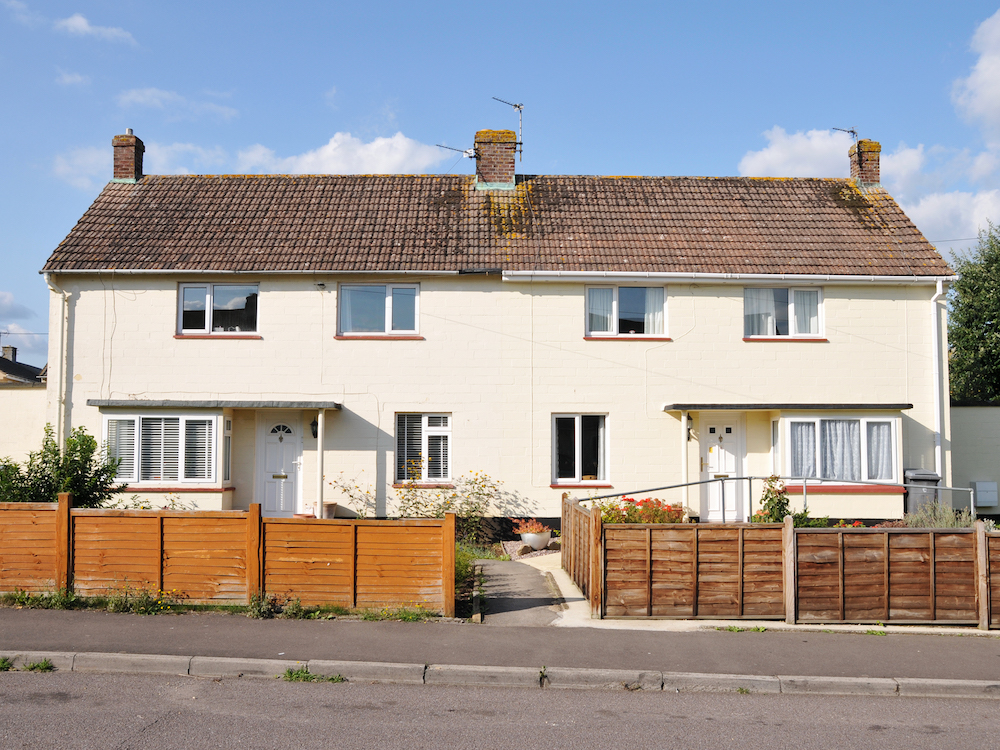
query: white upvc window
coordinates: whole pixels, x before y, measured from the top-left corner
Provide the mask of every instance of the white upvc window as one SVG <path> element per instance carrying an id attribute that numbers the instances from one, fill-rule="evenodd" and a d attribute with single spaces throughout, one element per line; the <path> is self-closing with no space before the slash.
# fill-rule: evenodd
<path id="1" fill-rule="evenodd" d="M 177 328 L 178 334 L 228 334 L 255 333 L 258 329 L 258 285 L 242 283 L 216 284 L 207 283 L 181 283 L 178 292 Z"/>
<path id="2" fill-rule="evenodd" d="M 666 290 L 664 286 L 591 286 L 586 288 L 586 335 L 595 337 L 616 336 L 650 336 L 665 337 L 667 329 Z"/>
<path id="3" fill-rule="evenodd" d="M 788 475 L 793 478 L 812 478 L 841 481 L 883 481 L 896 484 L 898 447 L 896 420 L 889 418 L 847 418 L 841 417 L 819 418 L 795 418 L 788 419 L 787 446 Z"/>
<path id="4" fill-rule="evenodd" d="M 339 314 L 338 331 L 340 335 L 409 335 L 418 333 L 419 303 L 419 284 L 341 284 L 339 288 Z"/>
<path id="5" fill-rule="evenodd" d="M 427 482 L 448 481 L 451 477 L 451 414 L 439 414 L 398 413 L 396 417 L 396 470 L 395 477 L 397 482 Z"/>
<path id="6" fill-rule="evenodd" d="M 119 459 L 118 480 L 139 484 L 148 483 L 162 484 L 166 482 L 215 482 L 217 447 L 216 449 L 217 416 L 157 415 L 116 415 L 105 417 L 105 442 L 109 457 Z"/>
<path id="7" fill-rule="evenodd" d="M 553 484 L 578 484 L 586 482 L 608 482 L 608 451 L 607 416 L 602 414 L 554 414 L 552 420 L 552 470 Z"/>
<path id="8" fill-rule="evenodd" d="M 819 338 L 824 330 L 822 292 L 820 288 L 777 288 L 745 287 L 744 292 L 744 337 L 782 337 Z"/>

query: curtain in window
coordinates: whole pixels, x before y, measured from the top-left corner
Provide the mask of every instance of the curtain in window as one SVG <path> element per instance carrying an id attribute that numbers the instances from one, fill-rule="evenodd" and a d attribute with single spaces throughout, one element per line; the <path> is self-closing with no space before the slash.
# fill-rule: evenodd
<path id="1" fill-rule="evenodd" d="M 663 334 L 664 330 L 664 318 L 663 314 L 664 306 L 664 290 L 660 287 L 646 288 L 645 303 L 644 332 L 647 334 Z"/>
<path id="2" fill-rule="evenodd" d="M 811 422 L 790 422 L 790 434 L 791 476 L 796 477 L 816 477 L 816 443 L 815 424 Z"/>
<path id="3" fill-rule="evenodd" d="M 793 298 L 795 321 L 795 333 L 800 334 L 819 334 L 818 314 L 819 292 L 814 290 L 795 290 Z"/>
<path id="4" fill-rule="evenodd" d="M 381 285 L 361 286 L 341 286 L 340 329 L 344 332 L 372 332 L 383 333 L 386 329 L 386 287 Z"/>
<path id="5" fill-rule="evenodd" d="M 855 481 L 861 480 L 861 465 L 860 420 L 820 420 L 821 463 L 822 478 Z"/>
<path id="6" fill-rule="evenodd" d="M 748 336 L 761 335 L 776 335 L 775 319 L 776 313 L 774 293 L 774 289 L 752 288 L 744 288 L 744 315 L 745 331 L 744 335 Z"/>
<path id="7" fill-rule="evenodd" d="M 867 440 L 868 480 L 891 480 L 894 474 L 893 469 L 891 422 L 867 422 Z"/>
<path id="8" fill-rule="evenodd" d="M 609 288 L 590 288 L 588 292 L 588 332 L 597 333 L 608 333 L 612 332 L 613 289 Z"/>

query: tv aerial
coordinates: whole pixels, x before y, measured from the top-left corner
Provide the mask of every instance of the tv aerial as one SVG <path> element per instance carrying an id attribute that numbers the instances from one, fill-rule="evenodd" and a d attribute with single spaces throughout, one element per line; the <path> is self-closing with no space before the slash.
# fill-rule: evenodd
<path id="1" fill-rule="evenodd" d="M 834 130 L 851 134 L 856 144 L 859 139 L 857 130 L 855 128 L 851 128 L 847 129 L 833 127 L 833 131 Z"/>
<path id="2" fill-rule="evenodd" d="M 518 117 L 519 121 L 517 145 L 521 161 L 523 161 L 522 119 L 522 115 L 524 107 L 524 103 L 512 103 L 497 97 L 491 97 L 495 100 L 512 107 L 518 112 Z"/>

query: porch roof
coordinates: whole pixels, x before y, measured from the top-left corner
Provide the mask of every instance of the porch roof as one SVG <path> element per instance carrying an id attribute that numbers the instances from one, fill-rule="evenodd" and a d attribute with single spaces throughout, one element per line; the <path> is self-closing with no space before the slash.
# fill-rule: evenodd
<path id="1" fill-rule="evenodd" d="M 663 412 L 692 411 L 768 411 L 787 410 L 820 411 L 836 410 L 841 411 L 887 410 L 896 411 L 912 409 L 914 404 L 907 403 L 861 404 L 856 403 L 838 404 L 794 403 L 748 404 L 715 404 L 668 404 L 663 407 Z"/>
<path id="2" fill-rule="evenodd" d="M 258 401 L 236 400 L 149 400 L 129 399 L 125 400 L 103 399 L 88 399 L 86 403 L 90 406 L 109 408 L 157 408 L 164 409 L 217 408 L 254 409 L 271 409 L 342 410 L 342 404 L 331 401 L 284 401 L 280 400 Z"/>

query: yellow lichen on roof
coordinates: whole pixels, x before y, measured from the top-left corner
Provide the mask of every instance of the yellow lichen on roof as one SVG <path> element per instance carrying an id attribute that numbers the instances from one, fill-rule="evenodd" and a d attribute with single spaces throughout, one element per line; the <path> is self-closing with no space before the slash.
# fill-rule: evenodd
<path id="1" fill-rule="evenodd" d="M 476 132 L 475 138 L 475 142 L 498 143 L 516 143 L 517 138 L 515 132 L 511 130 L 481 130 Z"/>

